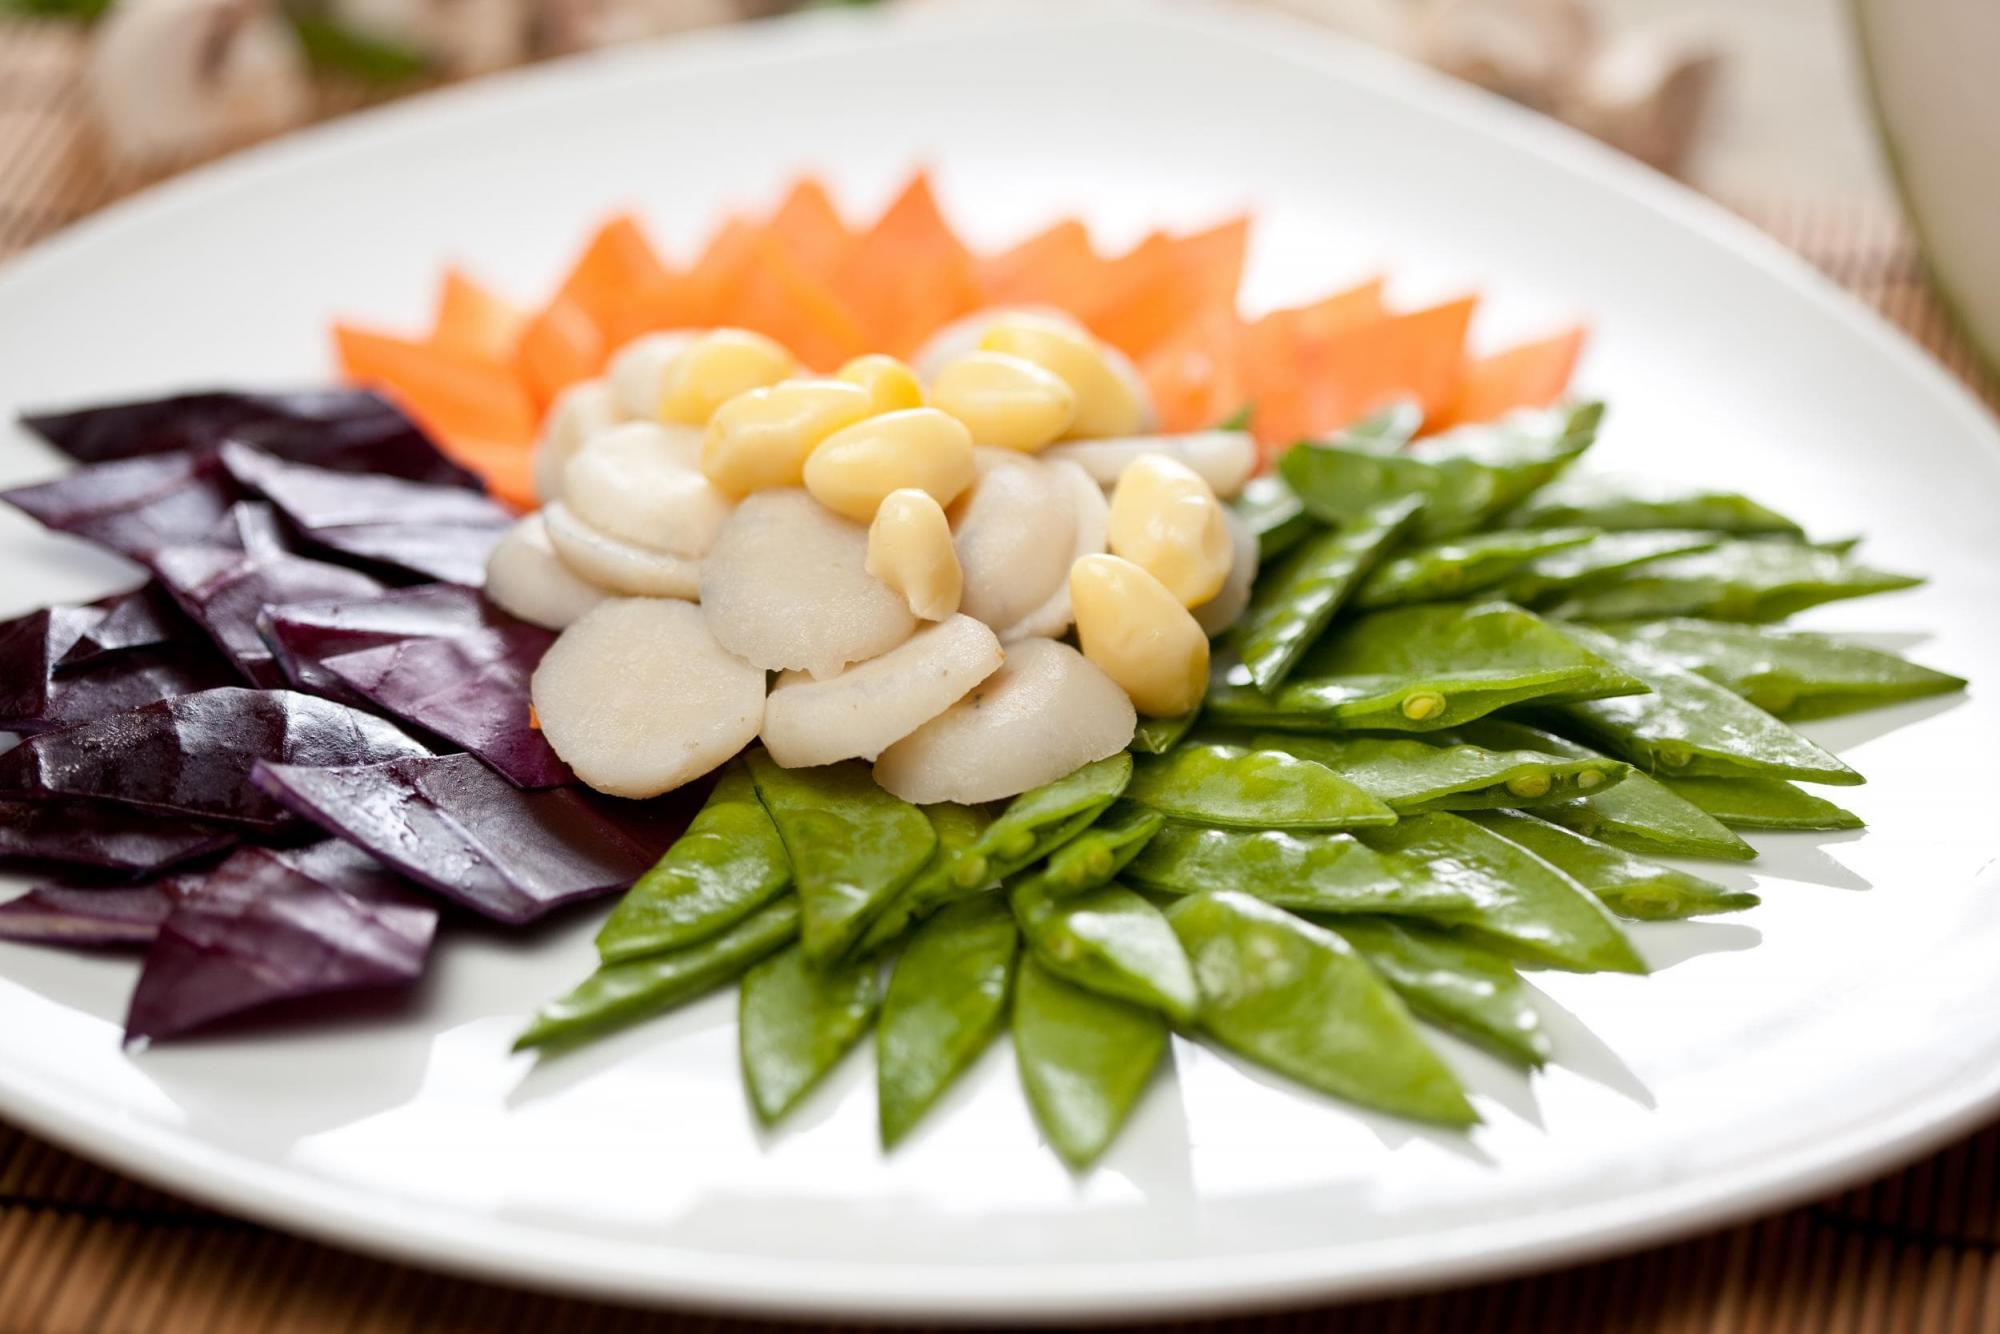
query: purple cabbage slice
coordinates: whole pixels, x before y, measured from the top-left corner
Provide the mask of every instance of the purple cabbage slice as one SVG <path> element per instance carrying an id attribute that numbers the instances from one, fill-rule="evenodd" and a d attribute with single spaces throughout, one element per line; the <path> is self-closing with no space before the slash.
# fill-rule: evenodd
<path id="1" fill-rule="evenodd" d="M 694 801 L 679 794 L 644 802 L 620 801 L 569 788 L 523 791 L 470 755 L 447 755 L 360 766 L 313 768 L 290 764 L 260 763 L 254 779 L 293 811 L 455 902 L 502 923 L 525 924 L 566 903 L 623 890 L 655 862 L 687 825 Z"/>
<path id="2" fill-rule="evenodd" d="M 404 882 L 368 857 L 336 842 L 288 851 L 245 846 L 178 897 L 149 951 L 126 1018 L 127 1045 L 174 1037 L 271 1003 L 363 989 L 411 985 L 423 975 L 438 922 L 438 909 L 417 897 Z"/>
<path id="3" fill-rule="evenodd" d="M 91 663 L 99 657 L 132 650 L 155 648 L 185 639 L 191 628 L 163 587 L 151 582 L 138 588 L 102 599 L 90 606 L 102 612 L 56 660 L 57 669 L 71 669 Z"/>
<path id="4" fill-rule="evenodd" d="M 474 588 L 442 582 L 388 590 L 374 598 L 337 600 L 264 607 L 255 626 L 287 680 L 298 688 L 350 703 L 362 702 L 339 679 L 319 665 L 324 658 L 417 637 L 447 636 L 498 625 L 521 624 L 497 609 Z"/>
<path id="5" fill-rule="evenodd" d="M 159 701 L 240 683 L 239 675 L 203 641 L 101 656 L 82 669 L 57 672 L 50 682 L 48 697 L 39 718 L 19 723 L 19 731 L 37 731 L 95 721 Z"/>
<path id="6" fill-rule="evenodd" d="M 142 947 L 153 943 L 181 896 L 200 880 L 188 875 L 139 885 L 105 887 L 59 884 L 43 884 L 0 906 L 0 940 L 86 948 Z"/>
<path id="7" fill-rule="evenodd" d="M 264 687 L 283 686 L 285 678 L 257 629 L 256 618 L 264 606 L 324 598 L 372 598 L 385 590 L 380 582 L 359 571 L 278 550 L 239 551 L 214 546 L 175 546 L 153 552 L 150 562 L 155 573 L 189 617 L 198 623 L 248 681 Z"/>
<path id="8" fill-rule="evenodd" d="M 355 558 L 412 572 L 427 578 L 476 586 L 483 582 L 485 563 L 499 539 L 515 523 L 515 515 L 480 492 L 389 477 L 340 472 L 283 460 L 232 440 L 219 447 L 224 464 L 239 483 L 268 497 L 309 542 Z"/>
<path id="9" fill-rule="evenodd" d="M 23 424 L 64 453 L 85 463 L 212 447 L 226 438 L 245 440 L 278 457 L 344 470 L 377 473 L 448 485 L 477 488 L 477 479 L 444 457 L 408 418 L 378 394 L 358 388 L 291 392 L 204 391 L 23 417 Z"/>
<path id="10" fill-rule="evenodd" d="M 282 828 L 292 821 L 282 805 L 250 783 L 251 770 L 259 760 L 307 765 L 349 765 L 428 755 L 427 749 L 390 722 L 346 706 L 296 692 L 224 687 L 161 701 L 117 715 L 29 737 L 0 756 L 0 798 L 92 798 L 155 813 L 176 814 L 258 829 Z"/>
<path id="11" fill-rule="evenodd" d="M 161 817 L 90 800 L 52 800 L 44 801 L 0 801 L 0 859 L 51 862 L 131 875 L 149 875 L 172 866 L 222 852 L 239 841 L 236 833 L 223 827 L 183 817 Z"/>
<path id="12" fill-rule="evenodd" d="M 202 541 L 244 493 L 213 453 L 152 455 L 89 465 L 53 481 L 0 491 L 0 498 L 49 528 L 76 536 L 130 557 L 141 558 L 160 547 Z"/>
<path id="13" fill-rule="evenodd" d="M 556 635 L 538 627 L 520 624 L 472 631 L 446 638 L 415 638 L 322 659 L 320 666 L 386 715 L 471 752 L 516 785 L 525 788 L 555 787 L 573 782 L 575 776 L 532 722 L 530 677 Z"/>
<path id="14" fill-rule="evenodd" d="M 48 710 L 51 694 L 51 679 L 55 666 L 105 614 L 100 608 L 88 606 L 57 606 L 38 609 L 0 624 L 0 729 L 17 731 L 34 729 Z"/>
<path id="15" fill-rule="evenodd" d="M 239 500 L 230 506 L 215 526 L 199 541 L 181 545 L 216 547 L 262 556 L 293 551 L 293 545 L 275 506 L 265 500 Z"/>

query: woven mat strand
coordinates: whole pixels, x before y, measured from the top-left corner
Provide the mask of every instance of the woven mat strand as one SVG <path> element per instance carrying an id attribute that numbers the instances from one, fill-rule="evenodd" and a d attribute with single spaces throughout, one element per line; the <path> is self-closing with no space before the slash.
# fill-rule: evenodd
<path id="1" fill-rule="evenodd" d="M 1694 1241 L 1550 1275 L 1349 1308 L 1178 1327 L 1249 1334 L 1336 1330 L 1370 1334 L 1473 1330 L 1523 1334 L 1800 1334 L 2000 1330 L 2000 1127 L 1875 1184 L 1779 1216 Z M 0 1331 L 201 1331 L 205 1334 L 282 1334 L 673 1330 L 674 1334 L 770 1328 L 694 1316 L 666 1317 L 468 1283 L 349 1255 L 191 1205 L 95 1167 L 30 1136 L 0 1125 Z M 0 23 L 0 256 L 19 250 L 127 192 L 106 176 L 78 114 L 75 39 L 60 26 Z M 1998 408 L 2000 399 L 1945 320 L 1901 226 L 1884 210 L 1739 200 L 1739 209 L 1903 328 Z M 353 94 L 330 91 L 325 110 L 354 104 Z"/>

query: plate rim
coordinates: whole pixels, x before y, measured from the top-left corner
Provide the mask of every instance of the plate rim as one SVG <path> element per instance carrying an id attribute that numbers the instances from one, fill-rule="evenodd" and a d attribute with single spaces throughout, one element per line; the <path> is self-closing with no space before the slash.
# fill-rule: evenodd
<path id="1" fill-rule="evenodd" d="M 1023 1266 L 769 1260 L 649 1242 L 592 1238 L 589 1257 L 547 1255 L 547 1229 L 486 1218 L 470 1233 L 462 1212 L 411 1203 L 386 1212 L 373 1192 L 245 1157 L 82 1096 L 25 1086 L 0 1071 L 0 1115 L 72 1152 L 221 1210 L 354 1251 L 502 1284 L 610 1301 L 749 1314 L 917 1320 L 1105 1321 L 1354 1300 L 1564 1266 L 1665 1242 L 1781 1208 L 1898 1167 L 2000 1112 L 2000 1070 L 1969 1070 L 1899 1108 L 1894 1116 L 1730 1170 L 1531 1218 L 1467 1225 L 1423 1237 L 1229 1256 L 1212 1264 L 1136 1259 L 1036 1270 L 1032 1287 L 1018 1282 Z M 1765 233 L 1713 200 L 1555 122 L 1289 15 L 1194 0 L 1100 0 L 1082 21 L 1193 28 L 1209 39 L 1259 47 L 1452 122 L 1466 134 L 1495 138 L 1648 208 L 1731 258 L 1759 269 L 1884 355 L 1898 375 L 2000 447 L 2000 425 L 1975 395 L 1898 328 Z M 133 194 L 0 265 L 0 296 L 64 258 L 284 164 L 350 151 L 409 122 L 476 114 L 485 103 L 588 83 L 594 72 L 699 63 L 716 55 L 811 54 L 815 43 L 834 49 L 877 26 L 945 33 L 995 21 L 1018 29 L 1077 22 L 1085 10 L 1058 0 L 989 0 L 960 6 L 818 13 L 718 29 L 545 63 L 374 108 L 267 142 Z"/>

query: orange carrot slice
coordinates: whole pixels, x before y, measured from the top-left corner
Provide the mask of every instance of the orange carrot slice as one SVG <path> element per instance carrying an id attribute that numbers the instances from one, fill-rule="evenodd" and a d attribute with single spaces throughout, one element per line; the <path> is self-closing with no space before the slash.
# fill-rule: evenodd
<path id="1" fill-rule="evenodd" d="M 768 224 L 766 231 L 806 273 L 823 277 L 837 271 L 846 262 L 856 239 L 841 217 L 822 183 L 816 177 L 804 176 L 795 181 Z"/>
<path id="2" fill-rule="evenodd" d="M 1238 370 L 1237 344 L 1241 327 L 1234 313 L 1233 308 L 1214 310 L 1187 322 L 1138 363 L 1166 431 L 1202 430 L 1228 418 L 1245 406 L 1249 399 Z"/>
<path id="3" fill-rule="evenodd" d="M 569 386 L 597 375 L 604 367 L 608 353 L 605 336 L 581 303 L 561 295 L 529 321 L 520 338 L 516 361 L 517 371 L 533 397 L 544 407 Z"/>
<path id="4" fill-rule="evenodd" d="M 1240 217 L 1193 235 L 1142 244 L 1140 251 L 1153 247 L 1146 269 L 1131 274 L 1126 290 L 1111 292 L 1088 321 L 1098 335 L 1135 357 L 1144 356 L 1200 311 L 1232 306 L 1240 284 L 1248 240 L 1249 218 Z"/>
<path id="5" fill-rule="evenodd" d="M 1585 338 L 1585 329 L 1579 326 L 1545 339 L 1526 343 L 1474 361 L 1465 367 L 1457 394 L 1430 428 L 1440 430 L 1465 423 L 1490 421 L 1516 409 L 1546 407 L 1561 397 L 1567 388 Z"/>
<path id="6" fill-rule="evenodd" d="M 607 220 L 594 234 L 558 289 L 557 300 L 571 302 L 590 318 L 613 350 L 651 326 L 651 310 L 660 289 L 671 286 L 675 275 L 654 248 L 637 219 L 629 214 L 618 214 Z"/>
<path id="7" fill-rule="evenodd" d="M 510 361 L 528 316 L 522 310 L 457 267 L 448 267 L 442 279 L 430 342 L 432 346 L 452 355 L 504 364 Z"/>
<path id="8" fill-rule="evenodd" d="M 1075 305 L 1079 294 L 1093 290 L 1104 261 L 1096 254 L 1084 224 L 1073 217 L 1058 222 L 1002 253 L 977 261 L 977 275 L 986 305 L 1053 304 L 1068 310 Z"/>
<path id="9" fill-rule="evenodd" d="M 440 443 L 464 440 L 525 447 L 533 443 L 539 423 L 536 405 L 510 368 L 450 354 L 431 345 L 348 325 L 334 325 L 337 355 L 348 379 L 385 390 Z"/>
<path id="10" fill-rule="evenodd" d="M 1306 434 L 1330 431 L 1399 400 L 1415 400 L 1427 421 L 1443 411 L 1456 395 L 1462 370 L 1464 341 L 1477 298 L 1469 297 L 1348 327 L 1304 347 L 1298 383 L 1302 394 L 1301 427 Z"/>
<path id="11" fill-rule="evenodd" d="M 787 346 L 807 367 L 828 372 L 871 348 L 868 333 L 854 312 L 823 281 L 793 259 L 790 253 L 768 234 L 755 239 L 754 259 L 734 294 L 728 322 L 769 335 Z"/>
<path id="12" fill-rule="evenodd" d="M 459 439 L 439 441 L 440 450 L 455 461 L 480 476 L 490 494 L 517 511 L 528 511 L 540 504 L 533 476 L 534 447 L 518 444 Z"/>
<path id="13" fill-rule="evenodd" d="M 980 304 L 981 292 L 973 257 L 941 215 L 926 173 L 919 171 L 855 246 L 849 262 L 833 286 L 836 294 L 854 311 L 871 337 L 872 349 L 907 356 L 929 333 Z"/>

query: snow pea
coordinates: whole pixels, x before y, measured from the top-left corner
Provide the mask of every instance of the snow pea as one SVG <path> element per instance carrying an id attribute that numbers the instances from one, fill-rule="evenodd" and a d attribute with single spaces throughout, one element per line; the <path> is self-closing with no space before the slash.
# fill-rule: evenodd
<path id="1" fill-rule="evenodd" d="M 1762 776 L 1847 785 L 1864 782 L 1862 776 L 1788 726 L 1705 678 L 1687 671 L 1648 648 L 1578 626 L 1570 631 L 1582 642 L 1646 682 L 1653 693 L 1623 698 L 1569 703 L 1538 711 L 1555 730 L 1574 733 L 1647 771 L 1682 776 Z"/>
<path id="2" fill-rule="evenodd" d="M 1474 899 L 1476 906 L 1446 920 L 1522 958 L 1568 971 L 1645 973 L 1646 967 L 1609 912 L 1589 891 L 1553 866 L 1494 833 L 1459 816 L 1440 812 L 1419 815 L 1384 829 L 1363 831 L 1360 838 L 1377 851 L 1399 854 L 1414 874 L 1458 887 Z"/>
<path id="3" fill-rule="evenodd" d="M 1425 731 L 1455 726 L 1500 708 L 1535 700 L 1581 700 L 1643 691 L 1645 686 L 1556 627 L 1510 603 L 1424 604 L 1370 613 L 1328 632 L 1303 658 L 1291 677 L 1269 696 L 1257 688 L 1243 663 L 1227 650 L 1216 655 L 1207 700 L 1208 717 L 1221 723 L 1310 732 L 1362 729 Z"/>
<path id="4" fill-rule="evenodd" d="M 801 947 L 794 946 L 757 963 L 743 976 L 739 996 L 739 1051 L 745 1084 L 755 1111 L 766 1126 L 777 1123 L 863 1037 L 874 1018 L 879 1002 L 879 968 L 870 960 L 823 969 L 808 959 Z"/>
<path id="5" fill-rule="evenodd" d="M 1694 530 L 1663 529 L 1657 530 L 1601 531 L 1588 542 L 1533 559 L 1501 584 L 1500 592 L 1511 601 L 1528 606 L 1543 604 L 1570 590 L 1585 588 L 1658 560 L 1711 549 L 1723 539 L 1719 534 Z"/>
<path id="6" fill-rule="evenodd" d="M 1020 1077 L 1035 1119 L 1051 1146 L 1073 1170 L 1083 1171 L 1096 1161 L 1113 1140 L 1159 1067 L 1168 1045 L 1168 1025 L 1157 1012 L 1070 984 L 1030 957 L 1020 963 L 1012 1012 L 1012 1033 Z"/>
<path id="7" fill-rule="evenodd" d="M 876 784 L 866 762 L 854 761 L 810 768 L 784 769 L 760 749 L 747 752 L 751 776 L 790 857 L 802 914 L 802 938 L 806 954 L 817 962 L 831 961 L 851 949 L 867 928 L 926 865 L 939 841 L 922 808 L 895 798 Z"/>
<path id="8" fill-rule="evenodd" d="M 1960 689 L 1967 683 L 1961 678 L 1914 664 L 1895 654 L 1842 641 L 1827 635 L 1735 623 L 1671 618 L 1660 622 L 1621 622 L 1602 627 L 1624 641 L 1638 643 L 1711 680 L 1777 717 L 1788 719 L 1820 718 Z"/>
<path id="9" fill-rule="evenodd" d="M 1572 471 L 1531 496 L 1505 516 L 1503 523 L 1517 527 L 1584 525 L 1611 531 L 1662 529 L 1707 530 L 1724 533 L 1802 536 L 1800 525 L 1740 494 L 1691 487 L 1661 478 Z"/>
<path id="10" fill-rule="evenodd" d="M 1200 705 L 1179 717 L 1161 719 L 1144 717 L 1139 719 L 1130 749 L 1136 753 L 1149 754 L 1164 754 L 1170 751 L 1186 737 L 1200 717 Z"/>
<path id="11" fill-rule="evenodd" d="M 1055 782 L 1016 796 L 965 853 L 959 873 L 962 882 L 976 869 L 985 884 L 1005 879 L 1053 852 L 1089 827 L 1124 792 L 1133 779 L 1135 768 L 1131 755 L 1120 753 L 1083 767 Z"/>
<path id="12" fill-rule="evenodd" d="M 948 1086 L 973 1062 L 1000 1027 L 1006 1014 L 1019 946 L 1019 933 L 1007 904 L 999 895 L 985 894 L 949 905 L 921 924 L 895 963 L 882 1004 L 877 1032 L 878 1092 L 881 1141 L 892 1148 L 910 1131 Z"/>
<path id="13" fill-rule="evenodd" d="M 1251 478 L 1231 504 L 1236 514 L 1257 536 L 1261 561 L 1267 562 L 1295 546 L 1318 528 L 1319 524 L 1305 509 L 1303 502 L 1277 473 Z"/>
<path id="14" fill-rule="evenodd" d="M 726 765 L 708 798 L 687 829 L 654 867 L 641 876 L 616 907 L 596 939 L 599 956 L 609 964 L 681 947 L 716 934 L 782 893 L 791 881 L 791 864 L 776 829 L 758 797 L 747 767 L 740 758 Z"/>
<path id="15" fill-rule="evenodd" d="M 1566 758 L 1523 750 L 1494 751 L 1469 744 L 1416 738 L 1352 734 L 1309 736 L 1271 733 L 1255 736 L 1253 744 L 1319 762 L 1383 800 L 1400 815 L 1429 810 L 1471 810 L 1535 804 L 1608 788 L 1630 774 L 1630 765 L 1598 757 Z"/>
<path id="16" fill-rule="evenodd" d="M 1218 890 L 1236 890 L 1294 911 L 1442 916 L 1474 908 L 1477 900 L 1460 888 L 1420 877 L 1345 833 L 1215 829 L 1169 821 L 1124 870 L 1124 879 L 1151 893 L 1184 896 Z"/>
<path id="17" fill-rule="evenodd" d="M 1014 879 L 1016 885 L 1032 885 L 1036 892 L 1057 900 L 1091 891 L 1113 880 L 1145 847 L 1166 823 L 1164 815 L 1132 802 L 1115 803 L 1093 825 L 1053 852 L 1041 866 Z"/>
<path id="18" fill-rule="evenodd" d="M 1462 598 L 1496 586 L 1538 559 L 1584 546 L 1598 534 L 1589 528 L 1552 528 L 1479 532 L 1418 544 L 1383 560 L 1353 596 L 1356 607 L 1371 608 Z"/>
<path id="19" fill-rule="evenodd" d="M 1054 899 L 1031 881 L 1012 886 L 1008 895 L 1016 922 L 1035 957 L 1050 970 L 1073 984 L 1158 1010 L 1180 1025 L 1191 1023 L 1199 1008 L 1200 999 L 1185 953 L 1160 911 L 1139 894 L 1115 882 L 1070 898 Z"/>
<path id="20" fill-rule="evenodd" d="M 1740 539 L 1723 542 L 1708 550 L 1650 563 L 1603 587 L 1589 589 L 1563 601 L 1554 611 L 1567 619 L 1601 621 L 1688 615 L 1726 621 L 1774 621 L 1823 603 L 1912 587 L 1923 582 L 1920 578 L 1874 569 L 1854 561 L 1851 557 L 1791 541 Z"/>
<path id="21" fill-rule="evenodd" d="M 902 935 L 912 922 L 927 916 L 945 904 L 990 887 L 994 883 L 990 878 L 972 874 L 970 884 L 960 882 L 961 856 L 978 840 L 992 820 L 983 809 L 948 802 L 921 807 L 938 841 L 929 861 L 868 926 L 850 953 L 856 957 L 872 955 Z"/>
<path id="22" fill-rule="evenodd" d="M 762 906 L 718 934 L 685 947 L 623 963 L 604 965 L 571 992 L 544 1005 L 514 1044 L 516 1050 L 567 1045 L 661 1013 L 733 980 L 758 960 L 789 943 L 799 934 L 801 914 L 797 896 L 787 895 Z"/>
<path id="23" fill-rule="evenodd" d="M 1552 1055 L 1552 1044 L 1526 987 L 1514 966 L 1502 957 L 1439 928 L 1381 918 L 1347 917 L 1323 923 L 1352 945 L 1389 984 L 1416 1015 L 1516 1063 L 1538 1068 Z"/>
<path id="24" fill-rule="evenodd" d="M 1756 906 L 1761 900 L 1753 892 L 1732 890 L 1675 868 L 1652 862 L 1574 831 L 1519 812 L 1491 811 L 1467 816 L 1475 822 L 1550 863 L 1595 894 L 1617 916 L 1640 920 L 1671 920 L 1716 913 L 1738 911 Z"/>
<path id="25" fill-rule="evenodd" d="M 1627 851 L 1748 861 L 1756 856 L 1756 851 L 1728 828 L 1645 773 L 1633 771 L 1615 787 L 1600 793 L 1536 807 L 1536 816 Z M 1485 718 L 1455 733 L 1464 739 L 1494 749 L 1518 748 L 1575 758 L 1594 756 L 1594 751 L 1555 734 L 1511 720 Z"/>
<path id="26" fill-rule="evenodd" d="M 1865 822 L 1851 812 L 1826 799 L 1781 780 L 1752 777 L 1695 777 L 1662 779 L 1671 790 L 1730 827 L 1741 828 L 1802 831 L 1841 831 L 1863 828 Z"/>
<path id="27" fill-rule="evenodd" d="M 1252 681 L 1263 691 L 1274 691 L 1317 639 L 1385 551 L 1403 533 L 1423 502 L 1416 496 L 1407 496 L 1382 502 L 1339 528 L 1313 536 L 1257 582 L 1249 605 L 1231 633 L 1232 642 Z"/>
<path id="28" fill-rule="evenodd" d="M 1479 1120 L 1452 1071 L 1426 1044 L 1403 1004 L 1353 947 L 1336 934 L 1249 895 L 1224 890 L 1181 899 L 1166 914 L 1192 962 L 1203 1003 L 1201 1030 L 1227 1049 L 1311 1087 L 1386 1112 L 1454 1126 L 1468 1126 Z"/>
<path id="29" fill-rule="evenodd" d="M 1277 751 L 1207 741 L 1185 743 L 1167 755 L 1140 757 L 1127 793 L 1130 799 L 1175 819 L 1213 826 L 1250 828 L 1333 829 L 1394 822 L 1396 815 L 1388 806 L 1320 764 Z"/>

